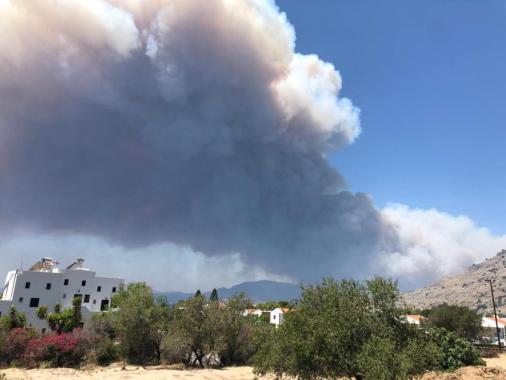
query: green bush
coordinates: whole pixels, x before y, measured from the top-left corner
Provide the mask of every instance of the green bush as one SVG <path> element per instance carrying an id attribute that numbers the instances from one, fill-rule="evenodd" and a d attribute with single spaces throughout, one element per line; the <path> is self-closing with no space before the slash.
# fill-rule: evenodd
<path id="1" fill-rule="evenodd" d="M 373 379 L 407 379 L 428 370 L 452 370 L 461 366 L 483 364 L 478 351 L 465 339 L 443 329 L 432 329 L 425 331 L 407 323 L 401 317 L 401 312 L 397 305 L 400 299 L 396 283 L 378 278 L 368 282 L 324 280 L 322 284 L 302 289 L 302 297 L 295 307 L 294 312 L 286 314 L 284 322 L 278 329 L 272 329 L 259 339 L 263 341 L 252 360 L 257 374 L 273 372 L 278 376 L 287 375 L 303 379 L 350 377 Z"/>
<path id="2" fill-rule="evenodd" d="M 357 362 L 360 373 L 367 379 L 383 380 L 402 379 L 407 379 L 409 374 L 412 370 L 412 362 L 405 352 L 399 352 L 395 340 L 387 338 L 373 337 L 365 343 L 361 351 L 357 357 Z"/>
<path id="3" fill-rule="evenodd" d="M 438 348 L 440 352 L 439 357 L 439 368 L 445 370 L 453 370 L 462 366 L 475 365 L 485 365 L 485 362 L 481 358 L 479 350 L 473 346 L 471 342 L 465 339 L 460 337 L 453 333 L 444 329 L 430 329 L 425 333 L 427 334 L 426 339 L 431 343 Z"/>
<path id="4" fill-rule="evenodd" d="M 429 310 L 427 315 L 427 319 L 424 323 L 424 327 L 443 328 L 456 334 L 461 337 L 469 339 L 473 339 L 479 336 L 482 329 L 481 324 L 481 316 L 476 311 L 464 306 L 441 304 Z"/>

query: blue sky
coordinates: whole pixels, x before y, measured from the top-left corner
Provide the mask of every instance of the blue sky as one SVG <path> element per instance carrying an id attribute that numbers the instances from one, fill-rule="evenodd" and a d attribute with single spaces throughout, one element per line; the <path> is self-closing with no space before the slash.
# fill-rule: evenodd
<path id="1" fill-rule="evenodd" d="M 380 207 L 389 202 L 405 203 L 411 207 L 434 208 L 454 214 L 465 214 L 495 233 L 506 233 L 506 204 L 504 197 L 506 178 L 506 5 L 505 1 L 447 0 L 438 1 L 386 0 L 320 0 L 304 1 L 278 0 L 277 4 L 287 14 L 297 33 L 297 51 L 318 54 L 321 58 L 334 64 L 343 77 L 343 96 L 349 97 L 361 110 L 363 132 L 355 144 L 335 154 L 331 159 L 346 178 L 352 190 L 370 193 Z"/>

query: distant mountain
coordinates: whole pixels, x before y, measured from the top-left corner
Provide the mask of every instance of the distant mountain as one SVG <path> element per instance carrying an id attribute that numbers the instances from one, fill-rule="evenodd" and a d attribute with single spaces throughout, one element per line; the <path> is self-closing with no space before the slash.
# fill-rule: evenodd
<path id="1" fill-rule="evenodd" d="M 498 312 L 502 314 L 506 314 L 506 250 L 503 250 L 495 256 L 487 259 L 481 263 L 472 265 L 462 274 L 444 278 L 431 285 L 403 295 L 404 301 L 409 305 L 419 308 L 429 308 L 439 304 L 444 303 L 467 306 L 481 313 L 492 313 L 493 309 L 491 297 L 490 286 L 486 280 L 493 280 L 494 294 Z"/>
<path id="2" fill-rule="evenodd" d="M 217 288 L 219 298 L 224 299 L 229 298 L 234 295 L 244 292 L 254 303 L 261 303 L 272 300 L 275 301 L 289 301 L 300 296 L 300 290 L 299 286 L 290 283 L 262 280 L 263 281 L 246 282 L 235 285 L 229 288 Z M 165 296 L 170 303 L 172 303 L 192 297 L 195 293 L 173 292 L 157 292 L 156 296 Z M 204 293 L 208 298 L 210 296 L 211 290 Z"/>

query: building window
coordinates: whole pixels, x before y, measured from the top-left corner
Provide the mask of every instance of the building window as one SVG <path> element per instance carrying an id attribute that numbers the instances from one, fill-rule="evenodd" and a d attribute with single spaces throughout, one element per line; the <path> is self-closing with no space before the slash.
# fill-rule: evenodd
<path id="1" fill-rule="evenodd" d="M 46 290 L 50 290 L 51 288 L 51 283 L 47 283 L 46 286 Z"/>
<path id="2" fill-rule="evenodd" d="M 32 298 L 31 297 L 29 306 L 33 308 L 39 306 L 39 298 Z"/>
<path id="3" fill-rule="evenodd" d="M 41 331 L 42 334 L 45 334 L 46 332 L 46 328 L 42 328 Z"/>
<path id="4" fill-rule="evenodd" d="M 69 279 L 65 279 L 64 282 L 64 286 L 67 286 L 69 283 Z"/>
<path id="5" fill-rule="evenodd" d="M 86 303 L 89 303 L 90 297 L 89 293 L 88 295 L 87 293 L 84 297 L 84 301 L 82 302 Z"/>
<path id="6" fill-rule="evenodd" d="M 62 298 L 65 299 L 66 297 L 66 293 L 65 295 L 64 293 Z"/>
<path id="7" fill-rule="evenodd" d="M 113 287 L 112 290 L 113 293 L 117 292 L 116 291 L 116 287 Z"/>
<path id="8" fill-rule="evenodd" d="M 82 284 L 83 287 L 86 286 L 86 280 L 82 280 L 81 284 Z"/>
<path id="9" fill-rule="evenodd" d="M 98 286 L 97 288 L 97 292 L 101 292 L 101 286 Z"/>
<path id="10" fill-rule="evenodd" d="M 18 300 L 19 303 L 23 303 L 23 297 L 20 297 Z"/>
<path id="11" fill-rule="evenodd" d="M 93 302 L 93 304 L 96 304 L 96 299 L 94 299 Z M 0 315 L 1 317 L 1 312 Z"/>
<path id="12" fill-rule="evenodd" d="M 25 289 L 29 289 L 31 285 L 31 283 L 29 282 L 25 282 Z"/>
<path id="13" fill-rule="evenodd" d="M 101 301 L 101 305 L 100 310 L 103 311 L 107 310 L 109 306 L 109 301 L 108 299 L 104 299 Z"/>

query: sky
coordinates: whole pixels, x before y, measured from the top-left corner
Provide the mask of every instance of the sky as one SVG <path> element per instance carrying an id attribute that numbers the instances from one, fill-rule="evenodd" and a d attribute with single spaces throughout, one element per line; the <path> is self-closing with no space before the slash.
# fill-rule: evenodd
<path id="1" fill-rule="evenodd" d="M 71 0 L 0 0 L 0 241 L 0 274 L 15 267 L 25 268 L 33 261 L 48 255 L 66 264 L 81 256 L 98 274 L 121 276 L 130 281 L 146 281 L 156 289 L 189 291 L 230 285 L 249 280 L 270 279 L 295 282 L 315 282 L 326 276 L 363 279 L 378 275 L 396 278 L 404 291 L 456 273 L 506 247 L 506 204 L 503 199 L 505 161 L 503 157 L 505 68 L 505 4 L 499 1 L 386 1 L 144 0 L 91 0 L 85 4 Z"/>
<path id="2" fill-rule="evenodd" d="M 502 1 L 445 0 L 441 1 L 360 0 L 329 0 L 301 1 L 279 0 L 278 5 L 287 13 L 297 32 L 297 50 L 315 53 L 334 64 L 343 77 L 343 95 L 351 98 L 361 110 L 363 132 L 355 144 L 333 155 L 332 162 L 339 167 L 353 190 L 371 192 L 377 205 L 383 207 L 391 201 L 425 209 L 433 207 L 454 214 L 464 214 L 496 233 L 506 233 L 506 203 L 504 198 L 506 163 L 504 144 L 506 140 L 506 50 L 503 45 L 506 38 L 506 3 Z"/>

